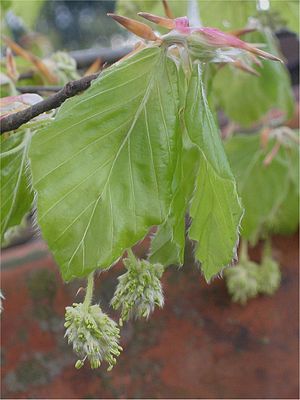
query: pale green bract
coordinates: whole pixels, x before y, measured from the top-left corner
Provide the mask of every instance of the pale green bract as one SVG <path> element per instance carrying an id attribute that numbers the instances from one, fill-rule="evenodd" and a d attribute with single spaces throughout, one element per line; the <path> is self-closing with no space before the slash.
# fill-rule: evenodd
<path id="1" fill-rule="evenodd" d="M 151 226 L 161 224 L 167 217 L 171 200 L 171 184 L 175 166 L 177 141 L 176 128 L 178 122 L 177 107 L 178 97 L 176 68 L 174 63 L 165 56 L 164 50 L 157 47 L 150 47 L 108 69 L 92 84 L 91 88 L 79 97 L 68 100 L 60 109 L 54 122 L 47 128 L 37 133 L 32 143 L 30 154 L 34 188 L 37 193 L 38 222 L 43 234 L 59 265 L 65 281 L 77 276 L 85 276 L 96 268 L 107 268 L 121 256 L 124 250 L 143 238 Z"/>
<path id="2" fill-rule="evenodd" d="M 1 172 L 1 204 L 0 208 L 1 218 L 1 243 L 3 244 L 4 234 L 11 228 L 20 225 L 24 216 L 31 208 L 33 200 L 33 193 L 31 189 L 28 175 L 26 170 L 28 162 L 28 150 L 31 140 L 32 133 L 28 128 L 15 133 L 8 138 L 1 137 L 1 152 L 0 156 Z"/>

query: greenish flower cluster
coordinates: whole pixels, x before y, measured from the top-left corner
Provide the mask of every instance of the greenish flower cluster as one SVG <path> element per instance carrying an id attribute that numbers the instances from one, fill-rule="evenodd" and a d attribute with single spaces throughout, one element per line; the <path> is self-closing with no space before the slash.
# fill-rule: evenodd
<path id="1" fill-rule="evenodd" d="M 58 51 L 53 53 L 50 58 L 45 61 L 49 66 L 59 78 L 61 84 L 65 84 L 71 80 L 79 79 L 79 75 L 77 71 L 77 67 L 76 62 L 68 53 L 62 51 Z"/>
<path id="2" fill-rule="evenodd" d="M 279 264 L 271 257 L 269 246 L 267 245 L 261 264 L 255 263 L 249 260 L 247 256 L 243 255 L 238 265 L 232 268 L 225 269 L 225 277 L 228 290 L 232 297 L 232 300 L 241 304 L 245 304 L 248 299 L 255 297 L 260 294 L 272 295 L 279 288 L 281 277 Z"/>
<path id="3" fill-rule="evenodd" d="M 258 294 L 258 287 L 257 274 L 258 266 L 255 262 L 247 261 L 246 262 L 240 263 L 234 267 L 225 270 L 225 275 L 227 287 L 233 301 L 242 304 L 246 304 L 247 300 L 254 297 Z"/>
<path id="4" fill-rule="evenodd" d="M 258 278 L 259 292 L 264 294 L 271 295 L 279 288 L 281 279 L 281 274 L 279 264 L 273 259 L 269 256 L 265 256 L 262 263 L 259 267 L 258 274 Z"/>
<path id="5" fill-rule="evenodd" d="M 110 371 L 116 363 L 116 357 L 120 355 L 122 348 L 119 344 L 120 332 L 117 324 L 102 311 L 99 305 L 87 305 L 83 303 L 74 303 L 72 307 L 66 307 L 65 322 L 66 331 L 65 335 L 68 339 L 68 344 L 72 343 L 74 351 L 81 357 L 74 366 L 78 369 L 82 367 L 87 357 L 88 360 L 92 369 L 100 367 L 102 361 L 105 361 L 109 364 L 108 371 Z"/>
<path id="6" fill-rule="evenodd" d="M 131 251 L 128 257 L 124 261 L 127 272 L 118 278 L 119 282 L 113 298 L 111 304 L 114 309 L 121 309 L 120 325 L 125 321 L 133 317 L 137 318 L 140 317 L 148 318 L 150 314 L 154 310 L 155 306 L 163 307 L 164 301 L 162 287 L 160 279 L 163 273 L 164 269 L 161 264 L 152 264 L 145 260 L 137 260 Z"/>

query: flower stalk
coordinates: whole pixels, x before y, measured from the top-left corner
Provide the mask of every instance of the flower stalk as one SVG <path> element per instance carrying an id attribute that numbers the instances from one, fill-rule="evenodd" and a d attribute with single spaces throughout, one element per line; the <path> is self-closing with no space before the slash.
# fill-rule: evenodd
<path id="1" fill-rule="evenodd" d="M 94 272 L 93 272 L 88 276 L 87 285 L 85 298 L 83 304 L 83 305 L 86 310 L 88 310 L 89 306 L 91 305 L 94 288 Z"/>
<path id="2" fill-rule="evenodd" d="M 94 286 L 94 275 L 92 272 L 88 277 L 86 295 L 83 303 L 73 303 L 72 307 L 66 307 L 65 322 L 66 331 L 65 335 L 68 339 L 68 343 L 73 345 L 74 352 L 80 357 L 75 364 L 75 368 L 80 369 L 87 358 L 92 369 L 99 368 L 103 360 L 108 363 L 108 370 L 110 371 L 116 363 L 116 359 L 120 354 L 123 348 L 119 345 L 120 333 L 118 326 L 113 320 L 103 313 L 99 305 L 91 305 Z"/>

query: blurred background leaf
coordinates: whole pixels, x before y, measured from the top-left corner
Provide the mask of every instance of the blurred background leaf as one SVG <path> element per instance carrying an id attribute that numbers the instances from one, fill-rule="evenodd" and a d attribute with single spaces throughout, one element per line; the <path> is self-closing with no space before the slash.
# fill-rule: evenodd
<path id="1" fill-rule="evenodd" d="M 271 140 L 266 150 L 262 148 L 261 143 L 260 134 L 253 134 L 249 135 L 237 135 L 225 142 L 225 148 L 233 172 L 237 181 L 239 193 L 242 199 L 242 203 L 245 209 L 245 213 L 242 222 L 242 228 L 241 233 L 242 237 L 250 241 L 254 245 L 260 237 L 269 232 L 284 233 L 292 233 L 297 229 L 298 223 L 298 200 L 299 182 L 295 178 L 295 174 L 299 166 L 299 160 L 298 145 L 294 143 L 286 147 L 283 145 L 269 165 L 265 165 L 264 161 L 268 152 L 274 145 L 275 141 Z M 289 221 L 283 220 L 287 216 L 289 217 Z"/>
<path id="2" fill-rule="evenodd" d="M 272 107 L 284 113 L 285 120 L 291 117 L 294 109 L 294 99 L 289 74 L 284 64 L 263 60 L 262 63 L 262 68 L 256 68 L 260 76 L 254 76 L 238 70 L 229 64 L 218 71 L 213 82 L 213 95 L 216 102 L 224 111 L 229 118 L 245 127 L 250 125 L 254 122 L 260 120 Z M 254 43 L 265 43 L 264 50 L 280 57 L 277 40 L 268 28 L 262 28 L 261 31 L 254 32 L 245 36 L 246 41 Z"/>

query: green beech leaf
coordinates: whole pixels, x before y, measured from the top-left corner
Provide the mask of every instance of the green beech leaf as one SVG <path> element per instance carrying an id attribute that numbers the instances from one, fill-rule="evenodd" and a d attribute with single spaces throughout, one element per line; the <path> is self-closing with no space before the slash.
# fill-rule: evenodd
<path id="1" fill-rule="evenodd" d="M 159 228 L 151 242 L 150 257 L 150 261 L 154 263 L 160 263 L 166 266 L 171 265 L 182 265 L 184 261 L 184 254 L 186 234 L 186 225 L 185 220 L 192 194 L 195 187 L 195 180 L 198 173 L 199 165 L 199 153 L 197 149 L 190 140 L 186 130 L 183 111 L 185 106 L 185 101 L 187 90 L 187 78 L 182 68 L 178 69 L 178 81 L 180 97 L 180 113 L 179 142 L 176 169 L 173 177 L 172 192 L 173 197 L 168 218 Z"/>
<path id="2" fill-rule="evenodd" d="M 33 194 L 30 188 L 30 184 L 26 169 L 28 162 L 28 150 L 31 139 L 31 131 L 29 129 L 17 132 L 6 138 L 2 134 L 1 139 L 1 151 L 0 155 L 1 171 L 1 242 L 5 233 L 9 228 L 20 225 L 25 214 L 30 210 L 33 200 Z"/>
<path id="3" fill-rule="evenodd" d="M 67 280 L 77 276 L 84 276 L 96 268 L 107 268 L 121 256 L 124 250 L 143 238 L 151 226 L 161 224 L 168 215 L 172 195 L 171 188 L 176 161 L 178 100 L 176 66 L 166 56 L 164 50 L 157 47 L 150 47 L 107 69 L 91 86 L 85 93 L 78 97 L 70 99 L 61 107 L 54 122 L 34 137 L 30 153 L 34 187 L 37 193 L 38 224 L 61 269 L 63 277 Z"/>
<path id="4" fill-rule="evenodd" d="M 294 99 L 289 76 L 285 66 L 280 63 L 267 60 L 262 60 L 262 68 L 256 68 L 260 75 L 260 77 L 254 76 L 239 70 L 230 65 L 220 69 L 216 75 L 213 83 L 214 97 L 216 101 L 224 111 L 229 118 L 243 126 L 248 126 L 256 122 L 273 108 L 283 111 L 285 120 L 292 116 L 294 105 Z M 272 54 L 280 56 L 277 49 L 277 45 L 275 39 L 272 35 L 271 31 L 265 28 L 264 31 L 256 32 L 245 36 L 245 40 L 249 42 L 266 44 L 265 50 Z"/>
<path id="5" fill-rule="evenodd" d="M 273 139 L 270 143 L 267 151 L 262 149 L 259 134 L 254 134 L 250 135 L 237 135 L 226 142 L 226 151 L 233 171 L 237 180 L 239 190 L 245 210 L 245 214 L 242 223 L 242 228 L 241 233 L 243 237 L 255 244 L 261 235 L 269 231 L 274 231 L 282 233 L 293 230 L 297 225 L 297 200 L 298 196 L 294 178 L 294 169 L 296 169 L 298 164 L 295 155 L 298 152 L 297 145 L 294 144 L 292 148 L 281 148 L 276 156 L 268 166 L 264 165 L 264 159 L 274 144 Z M 284 221 L 284 217 L 291 218 L 291 221 Z"/>
<path id="6" fill-rule="evenodd" d="M 242 214 L 242 209 L 236 189 L 236 184 L 232 174 L 224 151 L 219 132 L 207 102 L 200 65 L 196 65 L 193 71 L 188 90 L 185 113 L 185 125 L 191 141 L 199 151 L 200 168 L 192 201 L 190 211 L 192 222 L 189 232 L 189 237 L 197 242 L 195 254 L 200 262 L 205 278 L 209 280 L 232 261 L 235 256 L 238 239 L 240 221 Z"/>
<path id="7" fill-rule="evenodd" d="M 184 261 L 184 254 L 186 230 L 185 227 L 185 218 L 188 207 L 195 185 L 195 177 L 197 176 L 199 165 L 199 154 L 197 150 L 191 143 L 189 139 L 186 135 L 185 128 L 182 126 L 183 146 L 181 151 L 178 155 L 176 171 L 175 170 L 173 187 L 174 189 L 173 200 L 171 204 L 170 213 L 165 223 L 159 227 L 157 232 L 154 237 L 151 244 L 150 258 L 151 262 L 158 262 L 164 265 L 182 265 Z"/>

